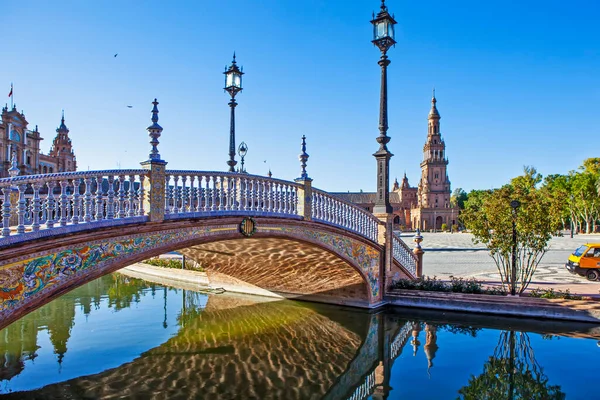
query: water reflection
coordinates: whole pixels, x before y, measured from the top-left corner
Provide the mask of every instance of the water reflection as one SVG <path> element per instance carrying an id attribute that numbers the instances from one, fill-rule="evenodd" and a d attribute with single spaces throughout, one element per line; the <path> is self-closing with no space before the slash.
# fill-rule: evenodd
<path id="1" fill-rule="evenodd" d="M 396 311 L 374 314 L 330 306 L 225 295 L 210 295 L 195 291 L 175 289 L 115 274 L 90 283 L 52 302 L 0 331 L 0 392 L 14 398 L 110 398 L 117 397 L 166 398 L 381 399 L 393 398 L 542 399 L 584 398 L 593 387 L 593 369 L 580 371 L 576 385 L 564 372 L 568 359 L 565 354 L 578 354 L 581 362 L 595 362 L 596 341 L 571 339 L 567 336 L 597 337 L 597 328 L 585 324 L 529 323 L 512 319 L 484 319 L 465 315 Z M 586 387 L 585 373 L 590 376 Z"/>

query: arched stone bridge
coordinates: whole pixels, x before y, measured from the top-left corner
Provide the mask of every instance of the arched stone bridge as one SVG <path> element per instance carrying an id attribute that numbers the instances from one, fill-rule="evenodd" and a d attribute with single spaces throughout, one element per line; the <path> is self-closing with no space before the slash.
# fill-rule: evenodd
<path id="1" fill-rule="evenodd" d="M 392 230 L 391 219 L 388 215 L 376 216 L 361 208 L 312 187 L 312 181 L 306 174 L 304 161 L 302 177 L 293 182 L 242 173 L 167 170 L 156 149 L 155 137 L 158 124 L 148 128 L 153 138 L 153 150 L 148 161 L 142 163 L 142 169 L 74 172 L 5 178 L 0 180 L 1 227 L 0 248 L 0 328 L 53 298 L 86 282 L 136 262 L 171 251 L 178 250 L 199 262 L 209 272 L 274 292 L 312 300 L 375 308 L 382 303 L 387 280 L 400 277 L 412 278 L 420 274 L 421 261 Z"/>

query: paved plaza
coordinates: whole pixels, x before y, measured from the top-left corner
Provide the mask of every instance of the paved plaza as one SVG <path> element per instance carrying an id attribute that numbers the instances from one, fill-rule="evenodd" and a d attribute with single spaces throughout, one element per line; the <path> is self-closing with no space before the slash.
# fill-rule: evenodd
<path id="1" fill-rule="evenodd" d="M 445 278 L 452 276 L 461 277 L 474 277 L 478 279 L 497 283 L 500 279 L 495 263 L 484 246 L 480 244 L 473 244 L 473 235 L 466 233 L 423 233 L 424 265 L 423 271 L 424 275 Z M 600 282 L 588 282 L 585 278 L 570 274 L 564 267 L 569 255 L 581 244 L 593 242 L 600 242 L 600 235 L 576 235 L 571 240 L 568 230 L 563 237 L 555 237 L 551 240 L 549 249 L 544 256 L 532 281 L 532 287 L 552 287 L 563 290 L 567 287 L 574 293 L 598 294 L 600 289 Z M 404 233 L 401 237 L 413 248 L 412 234 Z"/>

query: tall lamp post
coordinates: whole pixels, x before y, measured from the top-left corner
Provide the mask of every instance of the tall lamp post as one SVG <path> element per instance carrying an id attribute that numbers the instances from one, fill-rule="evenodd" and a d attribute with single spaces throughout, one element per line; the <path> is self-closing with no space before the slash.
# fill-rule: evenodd
<path id="1" fill-rule="evenodd" d="M 521 203 L 517 200 L 514 200 L 509 203 L 512 209 L 512 254 L 511 277 L 511 295 L 514 296 L 516 295 L 516 284 L 517 270 L 516 266 L 517 258 L 517 237 L 516 224 L 517 210 Z"/>
<path id="2" fill-rule="evenodd" d="M 379 48 L 381 52 L 381 56 L 378 62 L 381 68 L 380 110 L 379 125 L 380 134 L 376 139 L 380 146 L 379 150 L 373 154 L 377 161 L 377 195 L 375 205 L 373 210 L 374 214 L 389 214 L 393 211 L 389 201 L 389 161 L 393 154 L 388 150 L 387 145 L 391 138 L 387 135 L 388 125 L 387 102 L 387 68 L 390 62 L 387 56 L 387 52 L 391 46 L 396 45 L 394 29 L 394 25 L 397 23 L 389 13 L 385 4 L 385 0 L 382 0 L 381 9 L 377 15 L 373 15 L 371 22 L 373 25 L 373 38 L 372 43 Z"/>
<path id="3" fill-rule="evenodd" d="M 229 166 L 229 172 L 235 172 L 235 166 L 237 163 L 235 160 L 235 108 L 237 104 L 235 100 L 235 96 L 242 91 L 242 75 L 244 74 L 236 64 L 236 57 L 234 52 L 232 64 L 228 67 L 226 67 L 225 73 L 225 85 L 224 89 L 231 97 L 230 103 L 228 103 L 231 109 L 230 124 L 229 160 L 226 162 Z"/>
<path id="4" fill-rule="evenodd" d="M 245 142 L 242 141 L 239 146 L 238 149 L 238 155 L 240 156 L 241 160 L 241 164 L 240 171 L 238 172 L 245 173 L 246 171 L 244 165 L 244 160 L 248 150 L 248 147 Z"/>

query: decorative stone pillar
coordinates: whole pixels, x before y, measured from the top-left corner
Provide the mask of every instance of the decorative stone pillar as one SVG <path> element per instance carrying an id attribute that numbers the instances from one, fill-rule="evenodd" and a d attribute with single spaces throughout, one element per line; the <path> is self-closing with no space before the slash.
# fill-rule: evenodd
<path id="1" fill-rule="evenodd" d="M 378 244 L 384 247 L 383 258 L 380 270 L 380 282 L 381 286 L 380 289 L 384 294 L 388 283 L 391 283 L 392 279 L 393 255 L 393 241 L 392 237 L 393 233 L 393 214 L 387 213 L 383 214 L 373 214 L 380 222 L 378 229 Z"/>
<path id="2" fill-rule="evenodd" d="M 417 258 L 416 269 L 416 276 L 418 277 L 422 277 L 423 275 L 423 256 L 424 252 L 422 249 L 420 244 L 423 240 L 423 238 L 419 229 L 417 229 L 416 234 L 414 238 L 414 242 L 416 243 L 416 246 L 413 252 Z"/>
<path id="3" fill-rule="evenodd" d="M 158 118 L 157 99 L 153 101 L 152 119 L 153 124 L 147 128 L 151 141 L 152 149 L 148 160 L 141 163 L 142 168 L 149 171 L 148 178 L 143 180 L 143 185 L 146 195 L 144 199 L 144 207 L 150 218 L 150 222 L 160 222 L 164 220 L 165 210 L 165 197 L 166 177 L 165 170 L 167 162 L 161 159 L 157 147 L 159 143 L 158 139 L 161 135 L 163 129 L 158 123 Z"/>
<path id="4" fill-rule="evenodd" d="M 308 177 L 306 170 L 307 161 L 309 156 L 306 152 L 306 138 L 303 134 L 302 140 L 301 151 L 299 158 L 301 165 L 301 176 L 294 181 L 302 185 L 302 187 L 298 188 L 298 207 L 297 211 L 299 216 L 302 216 L 305 221 L 312 221 L 312 179 Z"/>

